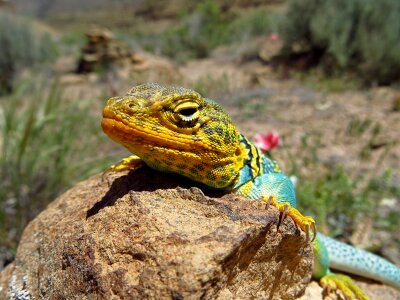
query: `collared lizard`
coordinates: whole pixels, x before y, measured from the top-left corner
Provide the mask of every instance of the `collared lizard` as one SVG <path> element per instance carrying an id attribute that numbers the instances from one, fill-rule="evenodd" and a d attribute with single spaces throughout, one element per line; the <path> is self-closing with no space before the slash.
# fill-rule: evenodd
<path id="1" fill-rule="evenodd" d="M 261 199 L 277 207 L 283 217 L 290 216 L 298 226 L 308 233 L 311 228 L 313 232 L 314 254 L 315 258 L 313 276 L 320 281 L 322 286 L 331 290 L 339 290 L 349 299 L 367 299 L 367 297 L 348 276 L 332 273 L 329 267 L 374 279 L 396 287 L 400 290 L 400 268 L 377 256 L 337 241 L 321 234 L 316 235 L 314 221 L 311 217 L 303 216 L 296 208 L 296 200 L 294 187 L 291 181 L 280 169 L 276 162 L 270 159 L 245 137 L 237 131 L 230 117 L 220 105 L 192 90 L 179 87 L 166 87 L 153 83 L 133 87 L 125 96 L 109 98 L 103 111 L 102 128 L 111 139 L 124 146 L 134 154 L 122 160 L 119 164 L 112 166 L 111 170 L 118 171 L 135 168 L 144 163 L 156 170 L 179 174 L 216 189 L 221 189 L 242 195 L 255 200 Z"/>

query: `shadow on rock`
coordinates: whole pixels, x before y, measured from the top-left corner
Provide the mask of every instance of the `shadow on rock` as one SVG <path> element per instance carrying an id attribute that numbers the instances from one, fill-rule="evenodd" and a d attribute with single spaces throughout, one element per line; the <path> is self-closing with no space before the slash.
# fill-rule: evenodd
<path id="1" fill-rule="evenodd" d="M 151 192 L 160 189 L 173 189 L 179 187 L 185 188 L 196 187 L 200 188 L 206 196 L 215 197 L 221 196 L 226 193 L 224 191 L 212 189 L 200 183 L 194 182 L 182 176 L 174 174 L 160 172 L 152 169 L 146 166 L 130 171 L 125 175 L 115 178 L 114 179 L 113 173 L 105 173 L 103 176 L 103 180 L 109 180 L 111 185 L 106 194 L 87 211 L 86 218 L 89 218 L 97 213 L 105 207 L 114 205 L 117 200 L 132 191 L 138 192 L 147 191 Z"/>

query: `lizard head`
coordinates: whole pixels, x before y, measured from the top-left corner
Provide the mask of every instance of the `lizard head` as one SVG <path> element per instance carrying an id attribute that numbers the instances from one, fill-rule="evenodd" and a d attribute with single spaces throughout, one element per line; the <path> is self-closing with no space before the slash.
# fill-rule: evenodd
<path id="1" fill-rule="evenodd" d="M 216 188 L 223 188 L 234 184 L 238 179 L 239 170 L 243 167 L 248 154 L 239 141 L 239 134 L 234 126 L 230 117 L 216 102 L 204 98 L 198 93 L 190 89 L 174 87 L 166 87 L 153 83 L 135 86 L 125 96 L 109 98 L 103 111 L 102 129 L 111 139 L 124 146 L 131 152 L 139 157 L 149 166 L 158 170 L 177 173 L 194 180 Z"/>

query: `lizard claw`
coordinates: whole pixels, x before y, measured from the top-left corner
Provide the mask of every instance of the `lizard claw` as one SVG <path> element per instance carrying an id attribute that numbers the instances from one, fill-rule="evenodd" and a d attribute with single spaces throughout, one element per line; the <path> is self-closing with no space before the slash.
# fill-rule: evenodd
<path id="1" fill-rule="evenodd" d="M 304 231 L 305 231 L 307 240 L 309 240 L 309 234 L 310 228 L 312 232 L 312 236 L 311 243 L 315 240 L 317 232 L 314 219 L 312 217 L 303 215 L 295 208 L 291 207 L 290 203 L 287 202 L 279 203 L 274 196 L 271 196 L 267 199 L 263 198 L 264 201 L 266 201 L 266 207 L 267 209 L 270 205 L 274 205 L 281 213 L 280 218 L 278 224 L 278 228 L 281 223 L 287 216 L 291 217 L 294 222 Z"/>
<path id="2" fill-rule="evenodd" d="M 289 210 L 289 206 L 285 204 L 283 207 L 283 211 L 281 213 L 280 219 L 278 225 L 279 228 L 280 223 L 286 218 L 288 210 Z"/>
<path id="3" fill-rule="evenodd" d="M 314 219 L 310 226 L 308 225 L 307 225 L 308 227 L 306 233 L 307 231 L 307 238 L 308 236 L 309 229 L 311 229 L 313 237 L 312 235 L 311 243 L 312 241 L 313 243 L 317 235 L 317 231 L 315 223 Z M 312 219 L 311 216 L 310 218 Z"/>
<path id="4" fill-rule="evenodd" d="M 320 279 L 320 283 L 324 290 L 324 294 L 327 295 L 333 292 L 343 297 L 347 300 L 351 300 L 355 299 L 362 300 L 367 300 L 369 299 L 367 295 L 361 291 L 361 289 L 353 282 L 351 278 L 345 275 L 339 274 L 331 273 L 326 275 Z"/>
<path id="5" fill-rule="evenodd" d="M 105 173 L 112 172 L 120 172 L 122 171 L 136 169 L 142 166 L 143 166 L 143 162 L 139 157 L 135 155 L 131 155 L 122 159 L 121 161 L 116 164 L 111 166 L 110 168 L 105 171 Z"/>
<path id="6" fill-rule="evenodd" d="M 131 155 L 122 159 L 120 162 L 111 166 L 102 173 L 102 177 L 101 177 L 103 181 L 105 180 L 105 176 L 113 172 L 119 172 L 127 170 L 132 170 L 140 168 L 144 164 L 143 162 L 139 157 L 135 155 Z"/>

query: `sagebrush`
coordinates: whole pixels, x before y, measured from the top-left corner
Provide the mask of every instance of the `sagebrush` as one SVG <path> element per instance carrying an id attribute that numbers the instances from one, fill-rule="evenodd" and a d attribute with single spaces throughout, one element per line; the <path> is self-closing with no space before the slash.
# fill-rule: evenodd
<path id="1" fill-rule="evenodd" d="M 58 52 L 56 44 L 48 33 L 41 33 L 34 30 L 32 23 L 18 16 L 8 13 L 0 11 L 0 94 L 10 93 L 12 91 L 18 72 L 26 68 L 32 69 L 45 62 L 51 61 L 57 56 Z"/>
<path id="2" fill-rule="evenodd" d="M 368 83 L 388 83 L 398 80 L 400 73 L 400 21 L 400 1 L 396 0 L 338 0 L 334 1 L 326 0 L 289 0 L 287 12 L 281 20 L 280 30 L 284 43 L 284 54 L 289 55 L 297 53 L 310 53 L 315 65 L 321 65 L 328 75 L 336 74 L 350 71 L 358 74 Z"/>

